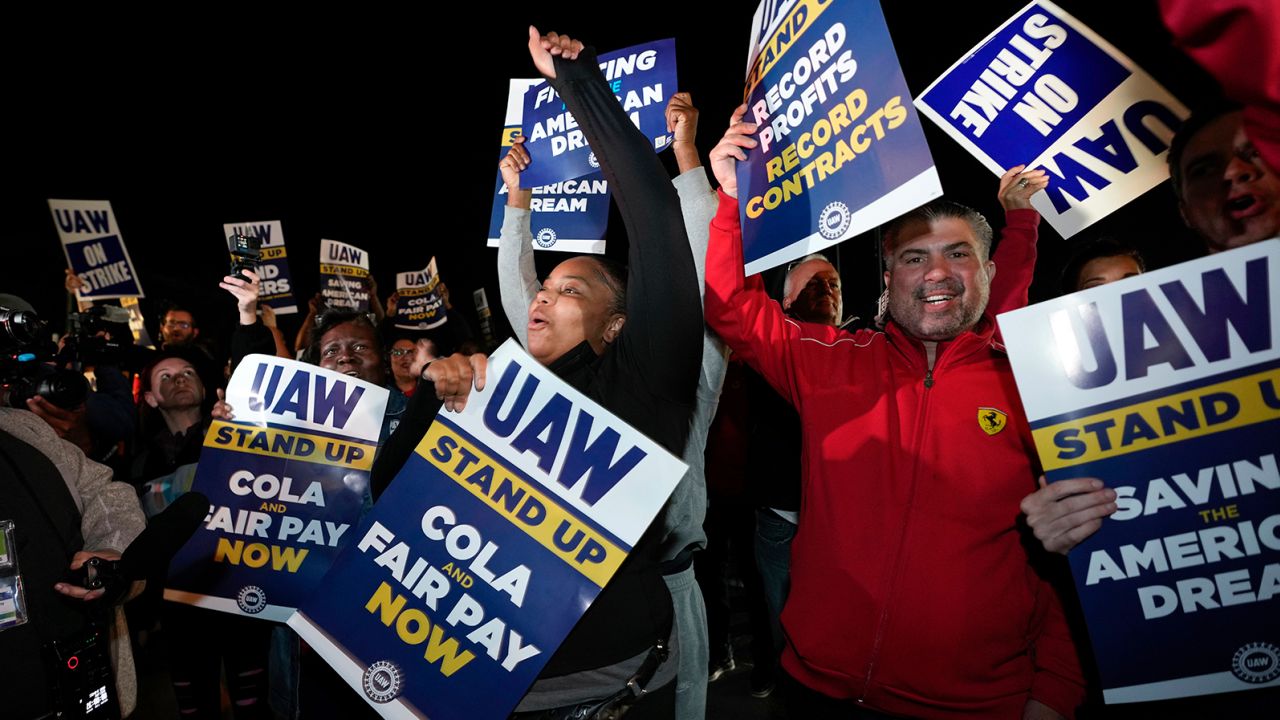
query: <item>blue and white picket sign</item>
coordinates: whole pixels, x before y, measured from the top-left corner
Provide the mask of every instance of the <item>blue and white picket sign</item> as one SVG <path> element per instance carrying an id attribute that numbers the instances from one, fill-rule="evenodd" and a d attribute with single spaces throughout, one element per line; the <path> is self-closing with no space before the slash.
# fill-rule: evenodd
<path id="1" fill-rule="evenodd" d="M 1095 476 L 1117 491 L 1117 512 L 1068 555 L 1094 648 L 1106 703 L 1122 703 L 1280 686 L 1280 339 L 1280 240 L 1270 240 L 1102 286 L 1001 315 L 999 321 L 1042 466 L 1049 481 Z"/>
<path id="2" fill-rule="evenodd" d="M 260 278 L 260 292 L 259 303 L 271 307 L 276 314 L 289 314 L 297 312 L 297 305 L 293 295 L 282 224 L 279 220 L 253 222 L 227 223 L 223 225 L 224 236 L 243 235 L 258 238 L 261 242 L 261 257 L 257 272 Z"/>
<path id="3" fill-rule="evenodd" d="M 754 17 L 746 83 L 748 110 L 744 121 L 756 123 L 758 147 L 747 152 L 748 159 L 736 167 L 746 273 L 751 274 L 797 259 L 863 233 L 942 194 L 940 183 L 878 3 L 825 0 L 763 0 Z"/>
<path id="4" fill-rule="evenodd" d="M 533 249 L 602 254 L 605 250 L 604 238 L 609 214 L 609 189 L 601 171 L 597 169 L 581 177 L 532 187 L 530 225 Z M 506 118 L 499 155 L 499 162 L 506 155 L 516 136 L 522 134 L 525 91 L 543 81 L 513 78 L 510 83 Z M 488 238 L 488 247 L 499 246 L 507 198 L 507 189 L 499 170 L 497 174 Z M 521 176 L 521 184 L 526 184 L 527 169 Z"/>
<path id="5" fill-rule="evenodd" d="M 631 120 L 658 152 L 672 144 L 673 136 L 667 130 L 665 115 L 666 104 L 677 90 L 675 39 L 665 39 L 634 46 L 597 56 L 600 66 L 612 90 Z M 552 87 L 544 79 L 531 87 L 525 93 L 523 109 L 523 126 L 528 139 L 525 144 L 531 156 L 531 164 L 522 174 L 522 185 L 540 186 L 583 177 L 598 169 L 599 165 L 576 121 Z"/>
<path id="6" fill-rule="evenodd" d="M 439 276 L 437 271 L 436 258 L 432 257 L 425 270 L 397 273 L 397 295 L 396 314 L 394 323 L 397 328 L 416 330 L 426 330 L 441 326 L 448 320 L 443 297 L 439 289 Z"/>
<path id="7" fill-rule="evenodd" d="M 48 203 L 70 269 L 77 274 L 83 283 L 76 295 L 82 300 L 93 300 L 128 297 L 143 297 L 144 293 L 119 229 L 109 201 L 49 199 Z"/>
<path id="8" fill-rule="evenodd" d="M 283 623 L 305 598 L 315 593 L 334 558 L 353 539 L 353 529 L 362 508 L 389 394 L 388 390 L 355 378 L 301 362 L 252 354 L 243 360 L 227 385 L 226 400 L 235 413 L 232 421 L 214 420 L 206 435 L 192 490 L 206 494 L 212 505 L 205 522 L 171 562 L 165 599 Z"/>
<path id="9" fill-rule="evenodd" d="M 357 529 L 354 543 L 340 556 L 324 582 L 329 591 L 312 595 L 288 624 L 384 717 L 481 720 L 507 717 L 558 647 L 628 555 L 686 470 L 682 462 L 556 377 L 509 340 L 488 361 L 486 389 L 472 392 L 462 413 L 441 412 L 404 467 Z"/>
<path id="10" fill-rule="evenodd" d="M 321 292 L 327 306 L 366 312 L 370 310 L 369 285 L 369 257 L 367 252 L 352 245 L 334 240 L 322 239 L 320 253 Z"/>
<path id="11" fill-rule="evenodd" d="M 1189 111 L 1154 79 L 1104 39 L 1048 0 L 1035 0 L 1018 12 L 926 89 L 915 102 L 919 109 L 997 176 L 1019 163 L 1043 168 L 1049 172 L 1050 186 L 1032 197 L 1032 204 L 1061 236 L 1070 237 L 1165 180 L 1169 176 L 1165 158 L 1170 139 Z"/>

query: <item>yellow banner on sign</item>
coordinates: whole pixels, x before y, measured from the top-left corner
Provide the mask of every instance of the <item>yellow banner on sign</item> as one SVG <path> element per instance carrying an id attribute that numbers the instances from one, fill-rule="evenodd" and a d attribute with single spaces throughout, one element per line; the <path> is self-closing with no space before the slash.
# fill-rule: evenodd
<path id="1" fill-rule="evenodd" d="M 215 420 L 204 438 L 204 447 L 213 447 L 266 456 L 287 458 L 359 470 L 371 470 L 377 445 L 355 441 L 280 429 L 239 424 Z"/>
<path id="2" fill-rule="evenodd" d="M 365 277 L 369 275 L 368 270 L 360 267 L 345 265 L 326 264 L 322 263 L 320 266 L 320 273 L 325 274 L 342 275 L 358 277 Z"/>
<path id="3" fill-rule="evenodd" d="M 1270 370 L 1033 430 L 1035 443 L 1046 471 L 1094 462 L 1179 441 L 1200 437 L 1280 418 L 1280 369 Z"/>
<path id="4" fill-rule="evenodd" d="M 755 86 L 781 59 L 830 4 L 833 0 L 799 0 L 791 11 L 763 46 L 746 78 L 744 100 L 748 97 Z"/>
<path id="5" fill-rule="evenodd" d="M 506 469 L 502 463 L 454 432 L 442 422 L 435 422 L 417 447 L 416 452 L 511 523 L 600 587 L 604 587 L 627 556 L 623 549 L 563 508 L 557 500 L 544 493 L 533 484 Z"/>

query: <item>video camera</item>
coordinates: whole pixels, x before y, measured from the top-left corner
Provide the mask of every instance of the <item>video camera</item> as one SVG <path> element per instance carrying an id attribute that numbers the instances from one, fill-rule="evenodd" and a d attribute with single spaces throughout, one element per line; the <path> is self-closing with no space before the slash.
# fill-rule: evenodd
<path id="1" fill-rule="evenodd" d="M 239 234 L 234 234 L 228 237 L 229 250 L 232 256 L 232 261 L 229 274 L 247 282 L 249 278 L 242 273 L 243 270 L 257 270 L 261 259 L 261 238 Z"/>

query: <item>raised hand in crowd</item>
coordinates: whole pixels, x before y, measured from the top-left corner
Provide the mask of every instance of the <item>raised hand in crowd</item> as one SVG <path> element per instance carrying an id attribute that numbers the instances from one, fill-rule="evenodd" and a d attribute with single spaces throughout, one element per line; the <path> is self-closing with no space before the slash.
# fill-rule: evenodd
<path id="1" fill-rule="evenodd" d="M 226 290 L 236 299 L 240 325 L 251 325 L 257 322 L 257 315 L 258 299 L 260 295 L 260 281 L 256 271 L 246 269 L 242 271 L 244 278 L 232 275 L 226 275 L 218 285 Z"/>
<path id="2" fill-rule="evenodd" d="M 232 406 L 225 401 L 225 390 L 221 388 L 216 389 L 217 401 L 213 406 L 210 413 L 213 419 L 228 421 L 234 420 L 234 414 Z"/>
<path id="3" fill-rule="evenodd" d="M 398 305 L 398 291 L 395 291 L 390 294 L 385 302 L 385 311 L 387 316 L 394 316 L 396 313 Z"/>
<path id="4" fill-rule="evenodd" d="M 1050 484 L 1041 476 L 1040 481 L 1041 488 L 1021 501 L 1021 509 L 1025 516 L 1027 524 L 1048 551 L 1065 555 L 1071 549 L 1100 529 L 1103 519 L 1116 511 L 1116 491 L 1105 487 L 1101 480 L 1094 478 L 1081 478 L 1058 481 Z"/>
<path id="5" fill-rule="evenodd" d="M 712 170 L 724 193 L 733 198 L 737 198 L 737 188 L 736 165 L 738 161 L 747 161 L 746 149 L 755 148 L 758 143 L 752 136 L 759 127 L 754 123 L 743 121 L 748 106 L 744 103 L 732 113 L 728 129 L 722 139 L 712 150 L 709 156 Z"/>
<path id="6" fill-rule="evenodd" d="M 388 314 L 384 308 L 378 295 L 378 286 L 376 280 L 371 273 L 365 280 L 366 288 L 369 294 L 370 310 L 374 315 L 375 319 L 375 323 L 381 322 Z"/>
<path id="7" fill-rule="evenodd" d="M 482 353 L 467 355 L 457 353 L 448 357 L 431 361 L 421 373 L 423 379 L 434 384 L 436 397 L 443 401 L 446 410 L 460 412 L 465 406 L 472 387 L 478 390 L 484 389 L 487 366 L 487 356 Z M 416 344 L 417 353 L 422 353 L 425 349 L 421 342 Z"/>
<path id="8" fill-rule="evenodd" d="M 64 269 L 65 274 L 64 285 L 66 291 L 73 294 L 83 287 L 83 282 L 72 269 L 68 268 Z"/>
<path id="9" fill-rule="evenodd" d="M 513 144 L 505 157 L 500 161 L 499 166 L 503 180 L 507 188 L 507 205 L 516 208 L 527 209 L 531 207 L 531 190 L 522 188 L 519 179 L 519 174 L 530 165 L 530 157 L 528 151 L 524 148 L 525 136 L 518 135 L 513 138 Z"/>
<path id="10" fill-rule="evenodd" d="M 65 409 L 55 405 L 39 395 L 35 395 L 27 400 L 26 407 L 49 425 L 59 437 L 77 446 L 87 455 L 92 455 L 93 447 L 93 440 L 88 424 L 86 407 L 83 403 L 73 409 Z"/>
<path id="11" fill-rule="evenodd" d="M 999 200 L 1004 210 L 1032 208 L 1030 197 L 1048 186 L 1049 178 L 1045 170 L 1039 168 L 1025 171 L 1026 165 L 1018 165 L 1009 169 L 1001 176 L 998 194 Z"/>
<path id="12" fill-rule="evenodd" d="M 318 314 L 325 304 L 322 292 L 317 292 L 313 297 L 308 300 L 308 311 L 296 336 L 294 346 L 300 350 L 306 347 L 310 340 L 310 335 L 315 323 Z"/>
<path id="13" fill-rule="evenodd" d="M 260 307 L 261 316 L 263 324 L 271 333 L 275 341 L 276 355 L 281 358 L 292 359 L 294 357 L 288 346 L 281 330 L 279 329 L 275 312 L 273 308 L 265 304 Z"/>
<path id="14" fill-rule="evenodd" d="M 683 173 L 702 165 L 695 144 L 699 112 L 692 102 L 690 92 L 676 92 L 670 99 L 665 111 L 665 117 L 668 131 L 674 134 L 672 149 L 680 172 Z"/>
<path id="15" fill-rule="evenodd" d="M 576 60 L 579 54 L 584 48 L 584 44 L 567 36 L 551 32 L 544 36 L 540 34 L 536 27 L 530 25 L 528 47 L 536 68 L 540 73 L 549 79 L 555 79 L 556 75 L 554 67 L 553 56 L 559 56 L 566 60 Z"/>

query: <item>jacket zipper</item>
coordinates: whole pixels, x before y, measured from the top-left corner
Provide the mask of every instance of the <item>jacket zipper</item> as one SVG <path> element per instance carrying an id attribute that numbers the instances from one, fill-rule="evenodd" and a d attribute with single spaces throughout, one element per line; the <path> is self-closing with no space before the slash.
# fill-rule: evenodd
<path id="1" fill-rule="evenodd" d="M 859 704 L 864 702 L 870 687 L 884 635 L 891 598 L 896 587 L 898 574 L 901 570 L 901 559 L 910 522 L 915 493 L 918 485 L 919 447 L 913 455 L 911 478 L 911 487 L 906 510 L 905 519 L 896 550 L 893 571 L 894 573 L 877 626 L 871 656 L 864 681 L 864 687 L 858 699 Z M 929 393 L 925 392 L 921 399 L 915 438 L 922 438 L 929 404 Z M 933 368 L 927 368 L 923 384 L 927 392 L 934 384 Z M 940 354 L 934 361 L 936 367 L 942 359 Z"/>

